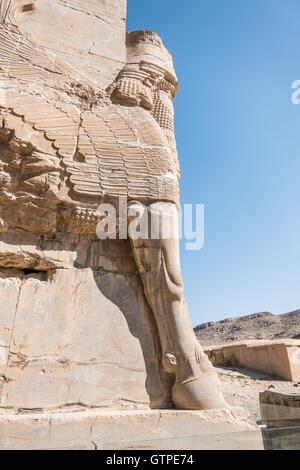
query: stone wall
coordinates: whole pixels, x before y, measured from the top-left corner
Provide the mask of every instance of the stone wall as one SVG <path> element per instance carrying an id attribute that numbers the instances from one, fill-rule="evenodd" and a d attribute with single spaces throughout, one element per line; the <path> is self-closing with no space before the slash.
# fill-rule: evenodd
<path id="1" fill-rule="evenodd" d="M 18 26 L 23 33 L 30 33 L 36 44 L 43 46 L 56 55 L 58 59 L 65 60 L 74 66 L 74 71 L 83 75 L 106 87 L 114 80 L 125 64 L 126 58 L 125 32 L 126 26 L 126 0 L 72 0 L 72 2 L 57 0 L 38 0 L 38 8 L 31 15 L 31 11 L 25 12 L 22 8 L 21 2 L 14 2 L 7 19 Z M 35 0 L 30 4 L 34 9 Z"/>
<path id="2" fill-rule="evenodd" d="M 0 386 L 2 411 L 12 409 L 42 409 L 80 407 L 98 407 L 124 409 L 171 407 L 168 401 L 168 382 L 160 368 L 160 351 L 153 338 L 157 338 L 156 328 L 149 308 L 146 302 L 134 262 L 127 241 L 100 241 L 77 235 L 64 236 L 60 239 L 57 235 L 41 242 L 28 237 L 27 245 L 20 245 L 10 253 L 9 243 L 1 242 L 1 265 L 11 265 L 0 269 L 0 292 L 1 296 L 0 313 Z M 17 268 L 25 261 L 37 258 L 40 253 L 40 270 Z"/>
<path id="3" fill-rule="evenodd" d="M 229 410 L 192 411 L 170 410 L 126 411 L 121 412 L 113 411 L 86 411 L 74 413 L 61 412 L 57 413 L 8 415 L 0 417 L 0 432 L 1 436 L 0 449 L 21 450 L 150 450 L 263 450 L 262 437 L 260 431 L 254 424 L 249 422 L 247 413 L 240 409 Z"/>
<path id="4" fill-rule="evenodd" d="M 206 352 L 215 365 L 241 366 L 287 379 L 295 382 L 300 380 L 300 340 L 288 340 L 262 341 L 250 341 L 243 343 L 236 343 L 220 346 L 211 346 L 206 348 Z"/>
<path id="5" fill-rule="evenodd" d="M 263 432 L 264 446 L 266 450 L 300 450 L 300 385 L 293 385 L 295 386 L 283 389 L 270 388 L 260 394 L 260 406 L 262 423 L 266 428 Z"/>

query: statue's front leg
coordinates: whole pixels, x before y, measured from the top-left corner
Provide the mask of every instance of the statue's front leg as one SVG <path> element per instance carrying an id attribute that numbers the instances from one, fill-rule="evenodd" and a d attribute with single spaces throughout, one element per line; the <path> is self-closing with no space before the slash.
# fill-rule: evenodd
<path id="1" fill-rule="evenodd" d="M 148 206 L 149 228 L 149 239 L 131 239 L 131 245 L 144 287 L 145 294 L 155 317 L 163 353 L 163 365 L 167 372 L 175 373 L 175 380 L 172 390 L 172 399 L 176 408 L 183 409 L 219 409 L 228 407 L 221 393 L 217 374 L 197 340 L 190 322 L 183 294 L 183 285 L 180 266 L 179 249 L 179 242 L 178 237 L 172 235 L 168 237 L 168 222 L 163 224 L 168 218 L 171 225 L 176 226 L 178 221 L 178 214 L 174 204 L 165 202 L 157 202 Z M 156 239 L 151 238 L 151 233 L 157 237 Z M 159 212 L 162 217 L 156 217 Z"/>

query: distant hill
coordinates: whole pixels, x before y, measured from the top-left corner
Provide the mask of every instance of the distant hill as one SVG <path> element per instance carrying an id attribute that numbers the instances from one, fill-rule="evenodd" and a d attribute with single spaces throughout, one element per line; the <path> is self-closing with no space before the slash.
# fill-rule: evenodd
<path id="1" fill-rule="evenodd" d="M 195 333 L 201 344 L 205 346 L 218 344 L 231 343 L 236 341 L 240 341 L 254 339 L 276 339 L 285 338 L 300 339 L 300 309 L 292 312 L 280 315 L 274 315 L 269 312 L 263 312 L 241 317 L 233 318 L 229 318 L 221 321 L 204 323 L 194 328 Z"/>

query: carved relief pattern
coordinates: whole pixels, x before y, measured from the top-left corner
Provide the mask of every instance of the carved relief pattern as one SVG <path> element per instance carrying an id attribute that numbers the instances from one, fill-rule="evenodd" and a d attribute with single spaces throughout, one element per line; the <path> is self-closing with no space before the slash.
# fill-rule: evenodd
<path id="1" fill-rule="evenodd" d="M 174 125 L 172 104 L 168 97 L 169 105 L 159 98 L 159 89 L 173 88 L 171 84 L 162 78 L 162 71 L 155 66 L 143 63 L 134 70 L 127 66 L 104 96 L 101 86 L 96 92 L 90 84 L 75 76 L 75 71 L 21 34 L 16 27 L 3 23 L 0 27 L 0 73 L 1 87 L 5 97 L 5 103 L 1 103 L 1 146 L 6 145 L 14 158 L 1 163 L 1 174 L 2 186 L 0 197 L 5 210 L 8 193 L 13 198 L 26 194 L 28 200 L 38 198 L 41 204 L 51 209 L 62 204 L 83 207 L 94 207 L 100 197 L 126 195 L 131 199 L 162 200 L 178 203 L 179 197 L 177 156 L 174 137 Z M 16 225 L 16 220 L 8 220 L 8 224 Z M 44 225 L 47 230 L 54 230 L 53 226 Z M 9 183 L 13 171 L 13 185 Z"/>
<path id="2" fill-rule="evenodd" d="M 60 279 L 49 310 L 43 311 L 37 303 L 24 308 L 18 316 L 25 318 L 20 328 L 27 336 L 29 311 L 41 318 L 44 313 L 58 320 L 50 324 L 49 331 L 59 336 L 61 327 L 74 334 L 60 353 L 70 346 L 69 363 L 96 367 L 91 374 L 93 386 L 82 386 L 91 396 L 84 401 L 84 405 L 111 406 L 111 394 L 115 397 L 114 406 L 120 406 L 125 389 L 125 398 L 134 392 L 138 370 L 130 365 L 134 355 L 124 362 L 125 373 L 116 379 L 116 373 L 108 373 L 103 381 L 103 367 L 112 367 L 111 352 L 117 369 L 124 353 L 115 342 L 112 347 L 105 346 L 105 329 L 92 326 L 91 319 L 104 319 L 111 330 L 111 317 L 116 311 L 126 315 L 117 322 L 122 323 L 120 331 L 130 331 L 139 350 L 137 357 L 144 355 L 139 372 L 143 373 L 142 393 L 129 400 L 133 406 L 148 406 L 148 380 L 149 368 L 145 363 L 148 356 L 156 369 L 160 371 L 160 380 L 165 382 L 167 395 L 155 398 L 156 407 L 171 400 L 174 406 L 181 409 L 223 408 L 227 406 L 219 390 L 218 378 L 194 335 L 183 296 L 178 239 L 164 236 L 160 218 L 151 216 L 159 214 L 174 227 L 178 226 L 179 170 L 174 131 L 174 112 L 172 104 L 178 85 L 171 57 L 156 34 L 138 31 L 128 34 L 126 48 L 122 36 L 114 40 L 110 36 L 113 26 L 106 30 L 107 20 L 99 27 L 97 8 L 111 16 L 115 14 L 115 2 L 88 2 L 83 0 L 51 3 L 41 0 L 38 5 L 14 1 L 10 14 L 23 17 L 24 22 L 10 24 L 0 18 L 0 231 L 5 232 L 0 238 L 5 253 L 0 253 L 1 266 L 23 270 L 17 274 L 22 278 L 40 271 L 38 280 L 45 280 L 45 299 L 50 298 L 55 279 Z M 119 196 L 127 196 L 131 205 L 149 218 L 151 227 L 158 236 L 154 241 L 145 237 L 102 244 L 96 236 L 96 226 L 99 219 L 97 208 L 101 202 L 117 202 Z M 114 47 L 108 47 L 108 54 L 117 53 L 123 41 L 123 53 L 118 54 L 107 69 L 109 86 L 105 89 L 94 77 L 102 77 L 97 65 L 105 66 L 105 47 L 111 40 Z M 50 342 L 51 370 L 47 387 L 55 386 L 56 403 L 60 403 L 60 389 L 56 389 L 54 362 L 64 366 L 67 360 L 52 351 Z M 149 314 L 149 336 L 155 346 L 152 350 L 140 336 L 144 306 Z M 67 383 L 67 395 L 86 382 L 78 367 Z M 46 33 L 43 44 L 33 33 L 33 26 L 47 28 L 54 24 L 50 37 L 59 40 L 50 42 Z M 36 389 L 42 374 L 35 369 L 31 379 L 20 379 Z M 77 355 L 86 350 L 85 342 L 92 344 L 90 360 L 79 360 Z M 22 392 L 10 395 L 15 401 L 6 401 L 6 406 L 18 406 Z M 7 351 L 15 347 L 21 356 L 21 348 L 12 336 L 7 345 Z M 77 314 L 84 319 L 84 329 L 73 322 Z M 78 400 L 67 399 L 63 403 L 82 406 L 82 397 Z M 86 40 L 85 33 L 89 37 L 84 49 L 77 43 L 77 52 L 72 43 Z M 40 353 L 30 362 L 45 361 Z M 139 323 L 138 334 L 133 333 L 131 325 Z M 43 345 L 48 343 L 38 337 L 33 342 Z M 64 38 L 69 38 L 70 43 L 60 49 Z M 24 394 L 29 403 L 35 392 Z M 106 276 L 107 290 L 101 280 L 102 274 Z M 101 58 L 100 62 L 94 61 L 96 50 Z M 8 366 L 15 369 L 15 357 Z M 129 294 L 136 306 L 127 302 Z M 9 369 L 6 361 L 3 378 Z M 36 291 L 43 292 L 40 281 Z M 19 383 L 8 376 L 7 382 Z M 19 291 L 16 306 L 21 305 Z M 13 325 L 18 311 L 14 308 Z M 48 7 L 53 11 L 48 18 Z M 131 223 L 127 229 L 131 236 Z M 106 308 L 108 299 L 112 305 Z M 53 401 L 44 399 L 47 405 Z"/>

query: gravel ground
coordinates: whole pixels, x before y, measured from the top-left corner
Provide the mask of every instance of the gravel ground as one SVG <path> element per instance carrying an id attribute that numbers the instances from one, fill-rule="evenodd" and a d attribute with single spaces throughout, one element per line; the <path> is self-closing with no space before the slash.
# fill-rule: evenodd
<path id="1" fill-rule="evenodd" d="M 251 414 L 251 418 L 255 421 L 260 421 L 259 397 L 259 393 L 266 390 L 271 386 L 281 389 L 291 387 L 294 383 L 265 374 L 247 369 L 241 368 L 224 368 L 218 367 L 216 368 L 220 378 L 223 393 L 228 403 L 233 406 L 240 406 L 248 410 Z"/>

